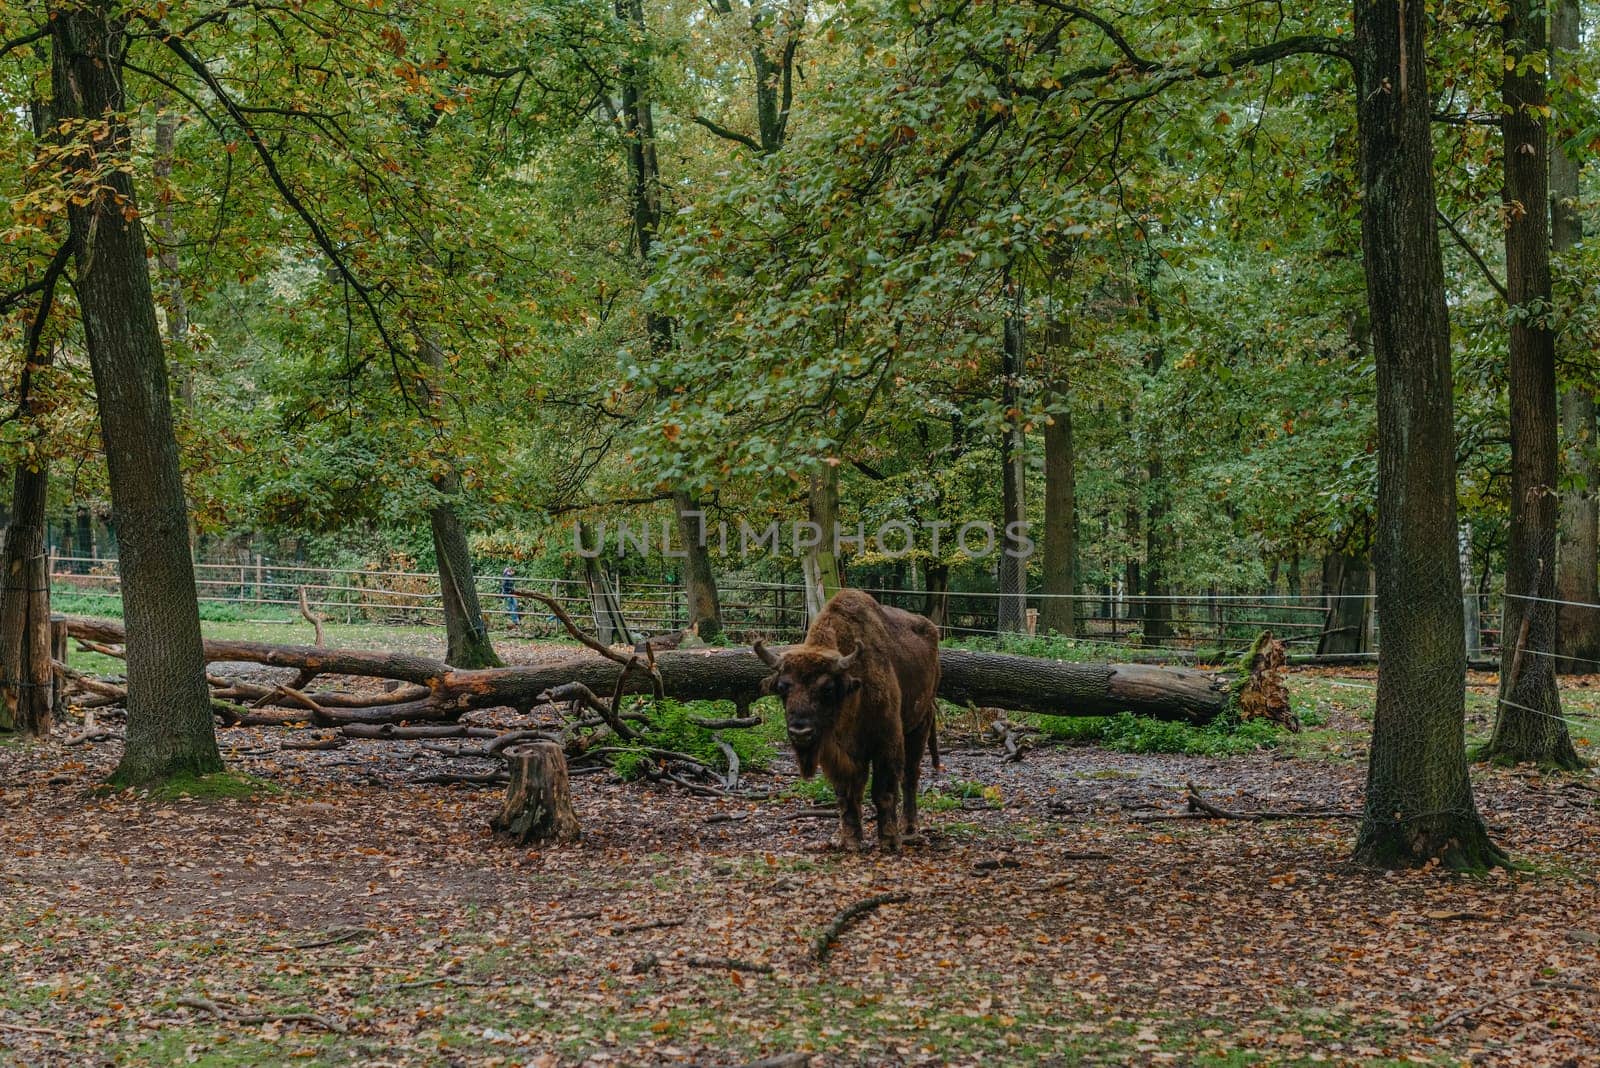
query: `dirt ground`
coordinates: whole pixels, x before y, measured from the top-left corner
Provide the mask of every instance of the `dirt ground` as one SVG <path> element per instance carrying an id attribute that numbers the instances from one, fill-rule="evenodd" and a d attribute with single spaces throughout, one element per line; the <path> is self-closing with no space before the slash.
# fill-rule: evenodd
<path id="1" fill-rule="evenodd" d="M 1149 819 L 1181 812 L 1186 782 L 1229 809 L 1355 809 L 1363 772 L 1359 692 L 1328 697 L 1330 745 L 1222 758 L 1114 753 L 1088 746 L 1040 745 L 1015 764 L 949 726 L 945 768 L 930 785 L 927 841 L 899 856 L 845 855 L 829 847 L 833 826 L 796 793 L 765 802 L 710 799 L 599 774 L 573 780 L 584 839 L 558 848 L 508 848 L 486 830 L 500 791 L 407 782 L 454 762 L 412 743 L 358 742 L 332 752 L 280 751 L 284 730 L 221 731 L 230 765 L 278 788 L 249 798 L 160 800 L 91 791 L 116 760 L 118 746 L 0 745 L 0 1046 L 14 1064 L 737 1065 L 1485 1063 L 1543 1065 L 1600 1064 L 1600 813 L 1591 779 L 1477 769 L 1479 803 L 1497 836 L 1528 869 L 1471 878 L 1432 872 L 1377 874 L 1348 864 L 1354 821 L 1340 818 L 1256 822 Z M 889 892 L 906 895 L 863 914 L 819 964 L 815 941 L 846 906 Z M 783 756 L 751 786 L 788 788 L 794 766 Z"/>

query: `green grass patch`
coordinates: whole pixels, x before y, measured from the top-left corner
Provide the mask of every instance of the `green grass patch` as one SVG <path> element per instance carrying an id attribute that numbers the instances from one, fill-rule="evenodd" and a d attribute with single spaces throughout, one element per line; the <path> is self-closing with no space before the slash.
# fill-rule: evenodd
<path id="1" fill-rule="evenodd" d="M 798 779 L 784 791 L 782 796 L 808 801 L 815 805 L 831 805 L 837 803 L 837 798 L 831 784 L 820 775 L 808 779 Z"/>
<path id="2" fill-rule="evenodd" d="M 145 793 L 153 800 L 170 800 L 185 798 L 198 800 L 245 799 L 264 794 L 281 793 L 279 786 L 262 779 L 234 771 L 223 771 L 201 776 L 180 776 L 148 789 Z"/>

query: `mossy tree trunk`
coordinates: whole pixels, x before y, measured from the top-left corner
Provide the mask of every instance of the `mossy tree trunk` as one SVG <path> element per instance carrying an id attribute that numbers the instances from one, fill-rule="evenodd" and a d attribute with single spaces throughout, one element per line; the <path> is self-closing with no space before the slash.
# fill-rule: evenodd
<path id="1" fill-rule="evenodd" d="M 53 111 L 71 148 L 61 162 L 78 195 L 69 201 L 68 216 L 82 322 L 95 385 L 118 541 L 127 641 L 128 719 L 124 755 L 111 780 L 119 785 L 143 785 L 221 770 L 205 673 L 186 506 L 171 415 L 168 383 L 142 228 L 128 162 L 131 150 L 121 64 L 127 44 L 125 8 L 108 0 L 51 5 Z"/>
<path id="2" fill-rule="evenodd" d="M 1417 866 L 1438 858 L 1451 867 L 1480 868 L 1504 861 L 1475 809 L 1464 745 L 1465 659 L 1459 573 L 1450 333 L 1436 225 L 1425 19 L 1407 16 L 1401 0 L 1357 0 L 1354 11 L 1357 116 L 1362 178 L 1362 244 L 1377 373 L 1378 447 L 1376 569 L 1386 654 L 1380 662 L 1364 811 L 1354 852 L 1360 862 L 1381 867 Z"/>

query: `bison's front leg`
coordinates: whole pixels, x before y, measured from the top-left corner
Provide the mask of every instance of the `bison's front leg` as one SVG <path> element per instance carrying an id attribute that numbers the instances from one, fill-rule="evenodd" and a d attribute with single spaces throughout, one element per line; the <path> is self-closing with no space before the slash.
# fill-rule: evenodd
<path id="1" fill-rule="evenodd" d="M 904 774 L 903 759 L 890 756 L 873 761 L 872 799 L 876 810 L 880 851 L 891 853 L 897 852 L 900 845 L 900 819 L 898 799 Z"/>
<path id="2" fill-rule="evenodd" d="M 840 815 L 840 835 L 842 848 L 847 851 L 860 851 L 862 847 L 862 810 L 866 784 L 865 771 L 835 784 Z"/>

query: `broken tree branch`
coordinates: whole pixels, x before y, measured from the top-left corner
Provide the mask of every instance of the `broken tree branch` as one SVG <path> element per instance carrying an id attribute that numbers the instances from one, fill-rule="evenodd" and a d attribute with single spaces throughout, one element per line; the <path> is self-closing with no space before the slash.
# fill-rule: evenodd
<path id="1" fill-rule="evenodd" d="M 829 926 L 815 941 L 814 956 L 819 965 L 826 962 L 841 934 L 863 916 L 887 904 L 908 902 L 912 895 L 902 892 L 896 892 L 876 895 L 854 903 L 839 913 Z"/>

